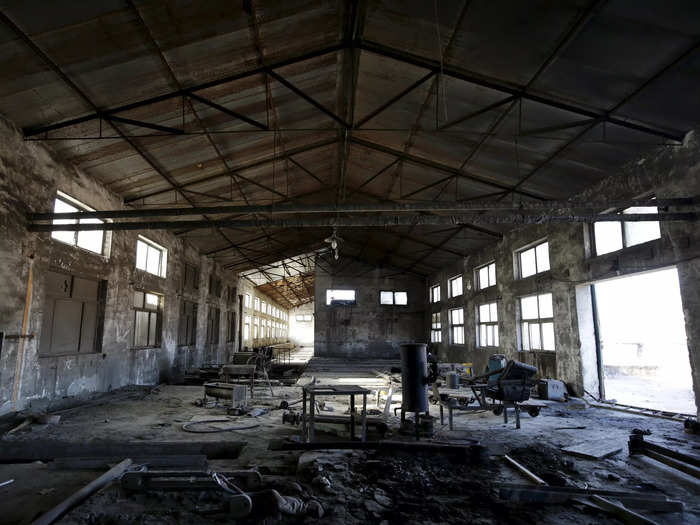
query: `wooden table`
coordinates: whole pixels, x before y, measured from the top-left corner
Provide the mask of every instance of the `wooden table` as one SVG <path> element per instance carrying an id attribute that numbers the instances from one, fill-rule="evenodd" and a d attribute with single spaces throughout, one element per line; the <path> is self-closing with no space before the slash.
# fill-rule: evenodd
<path id="1" fill-rule="evenodd" d="M 367 405 L 367 396 L 371 391 L 356 385 L 320 385 L 310 384 L 302 387 L 303 392 L 302 403 L 302 437 L 304 441 L 309 442 L 314 441 L 315 435 L 315 406 L 316 396 L 331 396 L 346 395 L 350 396 L 350 434 L 351 440 L 355 440 L 355 395 L 363 395 L 361 419 L 361 441 L 366 441 L 367 417 L 366 411 Z M 307 398 L 309 402 L 308 413 L 307 418 Z"/>

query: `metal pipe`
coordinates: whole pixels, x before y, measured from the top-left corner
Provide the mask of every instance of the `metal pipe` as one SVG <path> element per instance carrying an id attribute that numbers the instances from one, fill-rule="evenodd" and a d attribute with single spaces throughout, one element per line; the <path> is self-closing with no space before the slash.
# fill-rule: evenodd
<path id="1" fill-rule="evenodd" d="M 477 214 L 454 216 L 432 215 L 408 216 L 323 217 L 319 218 L 259 219 L 242 220 L 224 219 L 181 221 L 147 221 L 65 224 L 28 224 L 28 230 L 36 232 L 71 231 L 123 231 L 146 230 L 169 230 L 182 228 L 195 229 L 218 227 L 245 228 L 284 228 L 363 227 L 386 227 L 440 225 L 455 225 L 476 223 L 486 224 L 524 225 L 529 224 L 610 222 L 620 221 L 623 217 L 618 214 L 595 214 L 589 213 L 574 215 L 521 214 L 503 215 L 493 215 Z M 696 211 L 683 213 L 631 214 L 623 216 L 625 222 L 679 221 L 696 222 L 700 216 Z"/>
<path id="2" fill-rule="evenodd" d="M 349 203 L 337 205 L 240 205 L 205 206 L 185 208 L 171 208 L 87 211 L 57 213 L 32 213 L 27 216 L 30 221 L 79 219 L 95 218 L 100 219 L 135 218 L 146 217 L 227 214 L 282 214 L 347 213 L 392 212 L 447 211 L 515 211 L 532 210 L 553 212 L 563 210 L 602 210 L 640 207 L 694 206 L 700 202 L 696 197 L 665 199 L 628 199 L 624 200 L 579 202 L 571 201 L 539 201 L 515 203 L 492 201 L 469 201 L 406 203 Z"/>

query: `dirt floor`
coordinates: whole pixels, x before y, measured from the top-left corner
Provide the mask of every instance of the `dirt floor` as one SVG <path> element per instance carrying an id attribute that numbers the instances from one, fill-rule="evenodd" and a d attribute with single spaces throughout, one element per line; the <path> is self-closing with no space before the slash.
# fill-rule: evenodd
<path id="1" fill-rule="evenodd" d="M 282 422 L 281 400 L 294 401 L 300 397 L 300 386 L 274 387 L 274 394 L 259 386 L 250 405 L 265 412 L 255 416 L 228 416 L 225 406 L 198 406 L 203 394 L 203 386 L 162 385 L 156 388 L 129 388 L 96 397 L 85 406 L 62 412 L 58 425 L 33 424 L 1 439 L 0 444 L 23 442 L 39 446 L 48 439 L 83 443 L 106 439 L 137 444 L 159 441 L 176 442 L 246 443 L 237 459 L 208 461 L 211 471 L 257 469 L 263 476 L 263 488 L 273 488 L 285 499 L 281 506 L 288 511 L 278 512 L 279 502 L 260 503 L 253 518 L 234 520 L 228 512 L 226 493 L 220 490 L 133 493 L 124 491 L 114 483 L 66 515 L 60 523 L 335 523 L 619 523 L 612 515 L 589 506 L 584 500 L 557 504 L 518 503 L 499 499 L 499 486 L 504 483 L 533 484 L 506 464 L 503 455 L 508 454 L 551 485 L 598 488 L 664 496 L 685 503 L 684 513 L 638 512 L 658 523 L 700 523 L 700 484 L 698 480 L 648 458 L 627 455 L 627 441 L 633 429 L 650 430 L 647 439 L 690 454 L 699 455 L 700 436 L 685 433 L 680 422 L 591 408 L 580 402 L 565 403 L 547 402 L 538 417 L 522 416 L 522 429 L 489 412 L 455 414 L 455 431 L 440 423 L 438 406 L 429 407 L 434 419 L 434 443 L 471 444 L 476 440 L 487 448 L 484 460 L 461 462 L 448 455 L 394 451 L 268 451 L 270 441 L 300 436 L 300 427 Z M 0 488 L 0 524 L 28 523 L 104 471 L 58 469 L 51 461 L 17 464 L 0 464 L 0 482 L 14 478 L 12 483 Z M 587 460 L 561 453 L 561 448 L 584 442 L 619 444 L 620 452 L 604 460 Z M 212 418 L 230 418 L 230 422 L 199 427 L 256 426 L 246 430 L 199 434 L 183 431 L 183 423 Z M 349 439 L 343 425 L 318 425 L 320 440 Z M 324 414 L 341 415 L 349 409 L 345 398 L 326 398 Z M 391 414 L 387 439 L 412 441 L 413 437 L 399 434 L 399 418 Z M 325 377 L 321 368 L 314 369 L 318 383 L 340 380 L 330 365 Z M 371 395 L 368 408 L 376 411 L 375 398 Z M 382 388 L 368 373 L 366 382 Z M 299 382 L 311 380 L 308 372 Z M 369 440 L 380 437 L 370 432 Z"/>

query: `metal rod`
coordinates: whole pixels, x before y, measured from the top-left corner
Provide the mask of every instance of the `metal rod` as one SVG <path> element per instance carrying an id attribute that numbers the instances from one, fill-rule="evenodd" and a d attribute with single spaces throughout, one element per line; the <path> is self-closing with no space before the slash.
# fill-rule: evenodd
<path id="1" fill-rule="evenodd" d="M 408 203 L 394 202 L 330 204 L 326 205 L 236 205 L 206 206 L 182 208 L 160 208 L 146 209 L 86 211 L 59 213 L 34 213 L 27 215 L 30 221 L 78 219 L 110 219 L 215 214 L 293 214 L 395 212 L 444 211 L 513 211 L 518 212 L 532 210 L 543 212 L 555 212 L 563 210 L 596 210 L 619 209 L 634 207 L 695 206 L 700 199 L 690 198 L 658 199 L 634 199 L 607 201 L 545 201 L 516 203 L 499 201 L 455 201 Z M 628 221 L 633 214 L 617 215 L 620 220 Z"/>
<path id="2" fill-rule="evenodd" d="M 170 230 L 185 227 L 195 229 L 217 227 L 261 228 L 265 227 L 282 228 L 355 227 L 377 227 L 433 225 L 454 225 L 475 223 L 488 224 L 520 224 L 614 222 L 620 221 L 622 216 L 618 214 L 588 214 L 572 215 L 525 214 L 495 215 L 476 214 L 455 216 L 429 215 L 407 216 L 324 217 L 320 218 L 256 219 L 245 220 L 221 219 L 182 221 L 148 221 L 64 224 L 40 224 L 30 223 L 27 230 L 37 232 L 68 231 L 128 231 L 150 229 Z M 679 221 L 697 221 L 700 216 L 696 211 L 685 213 L 633 214 L 624 216 L 627 222 Z"/>

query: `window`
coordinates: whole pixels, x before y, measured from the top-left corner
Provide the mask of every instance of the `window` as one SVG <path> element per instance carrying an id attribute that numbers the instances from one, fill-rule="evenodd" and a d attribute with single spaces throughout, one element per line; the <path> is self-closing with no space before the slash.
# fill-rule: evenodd
<path id="1" fill-rule="evenodd" d="M 435 285 L 430 288 L 430 301 L 431 303 L 435 303 L 440 302 L 441 298 L 440 296 L 441 294 L 440 285 L 438 284 L 439 285 Z"/>
<path id="2" fill-rule="evenodd" d="M 271 336 L 271 320 L 269 319 L 268 318 L 266 323 L 267 327 L 267 338 L 270 338 Z"/>
<path id="3" fill-rule="evenodd" d="M 534 246 L 517 252 L 518 278 L 524 278 L 546 271 L 550 269 L 548 242 L 544 241 Z"/>
<path id="4" fill-rule="evenodd" d="M 385 305 L 407 305 L 407 292 L 403 291 L 380 291 L 380 304 Z"/>
<path id="5" fill-rule="evenodd" d="M 137 242 L 136 268 L 161 277 L 166 277 L 167 257 L 167 250 L 163 247 L 139 235 Z"/>
<path id="6" fill-rule="evenodd" d="M 100 254 L 104 253 L 104 230 L 95 230 L 93 231 L 55 231 L 51 233 L 51 237 L 59 241 L 88 250 L 95 253 Z M 84 211 L 96 211 L 69 196 L 61 192 L 57 192 L 57 196 L 54 205 L 54 213 L 64 213 Z M 86 218 L 84 219 L 60 219 L 51 221 L 54 224 L 102 224 L 103 220 Z"/>
<path id="7" fill-rule="evenodd" d="M 442 342 L 441 320 L 441 316 L 440 312 L 436 312 L 431 314 L 431 342 L 438 343 Z"/>
<path id="8" fill-rule="evenodd" d="M 246 315 L 244 319 L 244 340 L 249 341 L 250 339 L 250 325 L 251 319 L 249 315 Z"/>
<path id="9" fill-rule="evenodd" d="M 497 347 L 499 344 L 497 303 L 495 302 L 480 305 L 477 309 L 477 347 Z"/>
<path id="10" fill-rule="evenodd" d="M 259 319 L 256 315 L 253 319 L 253 339 L 258 339 L 259 337 Z"/>
<path id="11" fill-rule="evenodd" d="M 487 288 L 496 284 L 496 270 L 495 261 L 486 265 L 479 267 L 475 270 L 476 283 L 479 290 Z"/>
<path id="12" fill-rule="evenodd" d="M 219 344 L 220 311 L 219 307 L 209 306 L 207 324 L 207 332 L 206 343 L 214 345 Z"/>
<path id="13" fill-rule="evenodd" d="M 42 318 L 41 337 L 39 341 L 39 355 L 62 355 L 101 352 L 103 325 L 102 321 L 107 287 L 105 281 L 95 281 L 57 272 L 47 271 L 44 286 L 45 299 Z"/>
<path id="14" fill-rule="evenodd" d="M 250 308 L 251 306 L 251 298 L 250 294 L 245 294 L 244 299 L 244 305 L 246 308 Z"/>
<path id="15" fill-rule="evenodd" d="M 464 344 L 464 321 L 463 308 L 449 309 L 450 333 L 450 344 Z"/>
<path id="16" fill-rule="evenodd" d="M 267 313 L 268 315 L 272 315 L 272 312 L 273 308 L 271 304 L 269 303 L 268 302 Z"/>
<path id="17" fill-rule="evenodd" d="M 267 302 L 263 301 L 261 303 L 261 313 L 264 314 L 266 313 L 266 303 Z"/>
<path id="18" fill-rule="evenodd" d="M 254 310 L 256 311 L 260 311 L 260 299 L 257 297 L 255 297 L 254 300 Z"/>
<path id="19" fill-rule="evenodd" d="M 312 321 L 312 314 L 296 314 L 296 321 L 299 322 L 308 322 Z"/>
<path id="20" fill-rule="evenodd" d="M 234 310 L 228 310 L 227 313 L 227 326 L 226 324 L 227 331 L 226 342 L 232 342 L 235 340 L 236 328 L 236 315 Z"/>
<path id="21" fill-rule="evenodd" d="M 188 290 L 197 290 L 199 287 L 199 268 L 193 265 L 185 263 L 184 267 L 183 276 L 183 289 Z"/>
<path id="22" fill-rule="evenodd" d="M 462 275 L 458 275 L 448 280 L 448 298 L 456 297 L 462 295 L 463 291 Z"/>
<path id="23" fill-rule="evenodd" d="M 326 292 L 326 305 L 356 305 L 356 294 L 355 290 L 334 290 L 328 289 Z"/>
<path id="24" fill-rule="evenodd" d="M 552 294 L 546 292 L 545 294 L 533 295 L 519 298 L 520 310 L 520 325 L 521 351 L 538 350 L 555 350 L 554 340 Z"/>
<path id="25" fill-rule="evenodd" d="M 144 347 L 158 347 L 161 343 L 162 319 L 163 300 L 162 296 L 152 293 L 140 291 L 134 291 L 134 309 L 135 313 L 133 346 L 137 348 Z"/>
<path id="26" fill-rule="evenodd" d="M 222 283 L 221 279 L 210 273 L 209 280 L 209 294 L 221 298 L 222 292 Z"/>
<path id="27" fill-rule="evenodd" d="M 182 346 L 187 345 L 192 345 L 196 344 L 196 337 L 197 315 L 198 306 L 197 303 L 191 301 L 183 300 L 181 310 L 178 333 L 178 345 Z"/>
<path id="28" fill-rule="evenodd" d="M 593 227 L 596 255 L 601 255 L 646 242 L 651 240 L 660 238 L 660 230 L 658 221 L 626 222 L 607 221 L 605 222 L 595 222 Z M 658 207 L 631 207 L 621 211 L 622 215 L 646 213 L 658 213 Z"/>

